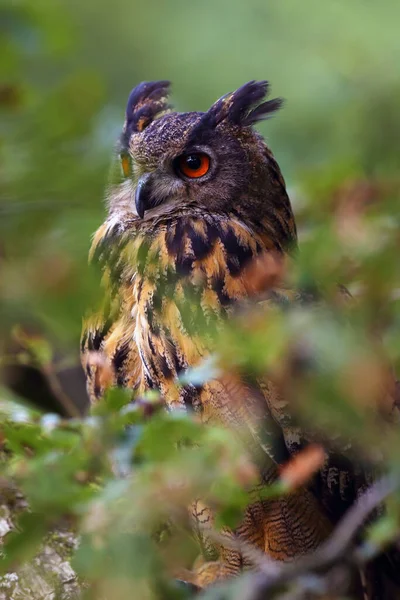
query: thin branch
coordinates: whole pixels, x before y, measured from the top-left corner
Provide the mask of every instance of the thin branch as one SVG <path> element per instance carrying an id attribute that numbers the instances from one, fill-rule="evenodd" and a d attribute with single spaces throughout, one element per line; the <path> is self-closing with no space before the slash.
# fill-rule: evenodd
<path id="1" fill-rule="evenodd" d="M 245 541 L 238 537 L 227 536 L 213 529 L 206 527 L 202 527 L 201 529 L 207 537 L 226 548 L 239 552 L 247 559 L 251 561 L 254 566 L 261 572 L 268 576 L 275 576 L 280 573 L 281 563 L 270 558 L 255 546 Z"/>
<path id="2" fill-rule="evenodd" d="M 55 398 L 63 408 L 67 416 L 73 418 L 80 418 L 81 416 L 80 411 L 70 397 L 66 394 L 62 388 L 57 376 L 53 371 L 52 368 L 44 367 L 39 364 L 39 369 L 45 378 Z"/>
<path id="3" fill-rule="evenodd" d="M 297 587 L 288 591 L 283 597 L 287 600 L 300 599 L 307 596 L 307 592 L 315 592 L 317 587 L 321 593 L 327 584 L 318 573 L 340 565 L 353 565 L 357 568 L 366 563 L 372 555 L 363 556 L 356 550 L 349 553 L 349 549 L 360 528 L 368 517 L 383 501 L 400 487 L 400 476 L 388 476 L 383 478 L 369 488 L 355 503 L 347 512 L 335 529 L 331 537 L 314 552 L 291 563 L 284 563 L 271 560 L 253 546 L 237 538 L 231 538 L 223 535 L 213 530 L 205 530 L 206 535 L 225 546 L 239 551 L 252 561 L 259 571 L 249 575 L 249 587 L 251 593 L 245 600 L 265 600 L 271 591 L 287 584 L 296 582 Z"/>
<path id="4" fill-rule="evenodd" d="M 356 554 L 352 553 L 350 557 L 345 555 L 351 543 L 368 516 L 390 495 L 400 487 L 400 476 L 386 476 L 370 487 L 355 503 L 348 511 L 336 528 L 331 537 L 314 552 L 292 563 L 286 564 L 281 564 L 277 574 L 267 575 L 263 573 L 258 573 L 253 576 L 256 593 L 253 600 L 264 598 L 264 594 L 272 588 L 289 582 L 311 571 L 317 571 L 328 568 L 341 561 L 352 562 L 357 566 Z"/>
<path id="5" fill-rule="evenodd" d="M 360 496 L 353 506 L 349 509 L 341 521 L 336 527 L 334 532 L 327 542 L 322 545 L 318 553 L 321 558 L 327 562 L 332 562 L 341 556 L 348 548 L 361 526 L 367 518 L 386 498 L 397 490 L 400 486 L 400 477 L 388 476 L 383 478 L 370 487 L 364 494 Z"/>

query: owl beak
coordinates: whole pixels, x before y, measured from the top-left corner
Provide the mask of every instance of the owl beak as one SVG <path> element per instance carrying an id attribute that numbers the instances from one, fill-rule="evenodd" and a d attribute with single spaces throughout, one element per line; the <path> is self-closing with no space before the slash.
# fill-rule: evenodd
<path id="1" fill-rule="evenodd" d="M 144 173 L 139 179 L 137 183 L 135 194 L 135 200 L 136 210 L 139 217 L 143 218 L 146 210 L 152 208 L 152 202 L 151 189 L 152 185 L 150 173 Z"/>

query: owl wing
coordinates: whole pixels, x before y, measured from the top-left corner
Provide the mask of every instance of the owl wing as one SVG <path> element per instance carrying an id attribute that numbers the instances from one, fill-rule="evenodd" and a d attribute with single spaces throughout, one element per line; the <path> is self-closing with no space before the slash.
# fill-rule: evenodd
<path id="1" fill-rule="evenodd" d="M 127 388 L 133 391 L 143 390 L 143 368 L 134 336 L 136 306 L 134 297 L 130 292 L 131 286 L 119 279 L 119 270 L 120 236 L 114 236 L 110 224 L 106 221 L 95 234 L 90 254 L 91 261 L 100 262 L 103 270 L 103 275 L 101 285 L 101 293 L 103 300 L 100 308 L 84 320 L 81 341 L 81 361 L 86 377 L 88 395 L 91 403 L 97 402 L 108 388 L 117 386 Z"/>
<path id="2" fill-rule="evenodd" d="M 229 367 L 225 373 L 203 384 L 176 386 L 177 378 L 188 368 L 198 365 L 214 349 L 220 323 L 229 320 L 235 306 L 255 291 L 245 271 L 252 260 L 271 251 L 282 253 L 280 246 L 245 226 L 238 218 L 214 217 L 199 215 L 195 218 L 183 215 L 172 222 L 160 222 L 143 236 L 136 231 L 128 232 L 126 245 L 118 235 L 114 245 L 109 225 L 103 226 L 96 235 L 93 245 L 94 256 L 104 257 L 105 262 L 103 282 L 111 301 L 87 321 L 82 340 L 82 361 L 87 372 L 88 388 L 92 401 L 97 400 L 109 385 L 121 385 L 133 389 L 155 387 L 161 390 L 168 408 L 195 411 L 203 422 L 220 423 L 235 431 L 260 469 L 262 486 L 275 480 L 278 475 L 277 464 L 285 461 L 288 455 L 281 429 L 272 417 L 262 390 Z M 304 489 L 283 503 L 283 517 L 280 502 L 265 501 L 255 489 L 243 525 L 236 531 L 237 536 L 253 543 L 276 559 L 287 559 L 316 548 L 327 535 L 330 526 L 310 491 Z M 241 568 L 242 558 L 239 552 L 225 552 L 223 560 L 225 569 L 232 573 Z"/>

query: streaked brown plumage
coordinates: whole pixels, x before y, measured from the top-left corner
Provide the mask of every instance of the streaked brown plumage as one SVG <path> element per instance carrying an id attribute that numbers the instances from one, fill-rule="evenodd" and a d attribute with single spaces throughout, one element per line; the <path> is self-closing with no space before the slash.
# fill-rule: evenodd
<path id="1" fill-rule="evenodd" d="M 257 387 L 228 374 L 199 388 L 192 386 L 176 387 L 176 377 L 186 369 L 197 364 L 210 353 L 218 324 L 228 317 L 237 302 L 252 296 L 254 292 L 245 273 L 251 261 L 272 253 L 279 256 L 289 253 L 296 247 L 296 227 L 284 181 L 273 155 L 252 125 L 275 112 L 280 105 L 280 100 L 262 102 L 268 87 L 266 82 L 251 82 L 219 100 L 205 113 L 170 113 L 166 100 L 167 82 L 140 84 L 131 94 L 119 150 L 125 178 L 109 187 L 109 217 L 96 233 L 92 248 L 92 257 L 102 262 L 109 293 L 102 311 L 87 322 L 82 341 L 82 360 L 87 373 L 89 395 L 94 403 L 109 385 L 117 385 L 140 391 L 152 388 L 160 389 L 168 410 L 190 410 L 198 414 L 204 423 L 220 422 L 240 433 L 245 429 L 249 435 L 243 437 L 260 468 L 260 486 L 275 479 L 277 475 L 276 465 L 288 456 L 282 431 L 276 424 L 283 409 L 271 385 L 265 382 Z M 303 489 L 281 500 L 260 501 L 256 489 L 249 499 L 249 506 L 236 535 L 254 544 L 277 560 L 289 560 L 316 547 L 327 535 L 330 524 L 311 492 Z M 222 547 L 220 563 L 202 569 L 196 582 L 205 583 L 216 577 L 238 573 L 246 564 L 246 559 L 238 552 Z M 206 508 L 198 512 L 194 504 L 194 520 L 208 522 L 212 516 Z M 101 352 L 109 371 L 93 359 L 93 352 Z M 197 178 L 197 173 L 209 164 L 209 169 Z M 264 462 L 260 457 L 260 448 L 264 451 Z"/>

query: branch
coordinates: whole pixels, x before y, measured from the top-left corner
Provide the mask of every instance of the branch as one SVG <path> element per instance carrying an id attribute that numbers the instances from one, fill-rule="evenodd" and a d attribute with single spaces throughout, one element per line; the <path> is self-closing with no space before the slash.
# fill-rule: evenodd
<path id="1" fill-rule="evenodd" d="M 383 478 L 369 488 L 354 504 L 339 523 L 330 538 L 320 546 L 318 550 L 291 563 L 281 563 L 273 561 L 263 556 L 253 548 L 249 548 L 242 541 L 232 540 L 232 547 L 241 548 L 246 554 L 251 550 L 250 556 L 259 569 L 258 573 L 249 574 L 249 585 L 250 593 L 245 600 L 263 600 L 270 597 L 270 593 L 278 588 L 296 580 L 298 587 L 283 597 L 287 599 L 303 598 L 307 591 L 326 593 L 331 586 L 329 579 L 321 578 L 321 571 L 331 570 L 332 580 L 337 579 L 338 575 L 334 568 L 341 564 L 353 565 L 358 568 L 372 558 L 371 553 L 364 556 L 358 552 L 348 552 L 350 547 L 360 528 L 368 517 L 383 501 L 400 487 L 400 476 L 388 476 Z M 227 546 L 227 541 L 223 536 L 223 544 Z M 214 532 L 212 536 L 217 539 Z"/>
<path id="2" fill-rule="evenodd" d="M 342 561 L 360 566 L 357 554 L 353 553 L 349 556 L 345 556 L 346 552 L 368 516 L 390 495 L 400 487 L 400 477 L 388 476 L 383 478 L 369 488 L 355 503 L 348 511 L 335 529 L 331 537 L 316 551 L 290 564 L 282 564 L 279 573 L 268 577 L 261 573 L 254 575 L 255 593 L 254 600 L 263 598 L 267 591 L 280 585 L 285 584 L 312 571 L 318 571 L 325 570 Z"/>

